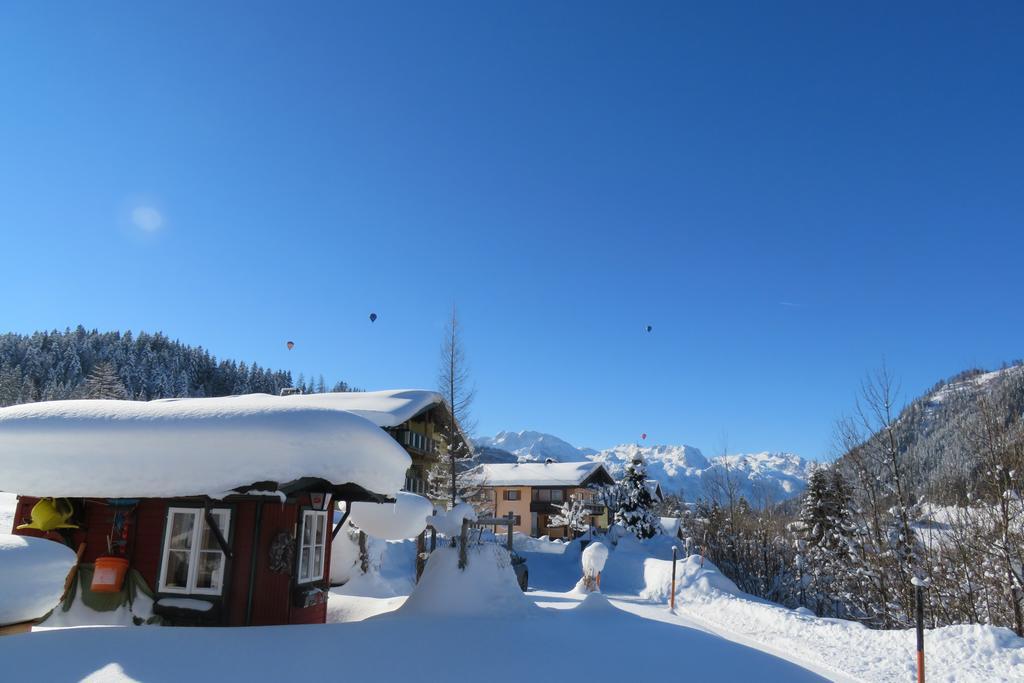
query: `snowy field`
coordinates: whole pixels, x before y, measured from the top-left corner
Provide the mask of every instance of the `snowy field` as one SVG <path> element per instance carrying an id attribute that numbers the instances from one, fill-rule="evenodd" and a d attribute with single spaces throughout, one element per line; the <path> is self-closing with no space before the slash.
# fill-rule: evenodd
<path id="1" fill-rule="evenodd" d="M 197 681 L 298 679 L 323 675 L 325 652 L 331 652 L 329 669 L 347 677 L 389 681 L 410 680 L 428 670 L 438 680 L 452 680 L 467 671 L 486 670 L 495 681 L 574 680 L 622 682 L 642 672 L 645 678 L 776 681 L 908 681 L 915 676 L 913 631 L 872 631 L 850 622 L 818 618 L 746 596 L 708 562 L 702 569 L 698 556 L 679 561 L 677 569 L 677 607 L 673 613 L 667 605 L 671 581 L 671 541 L 663 537 L 643 545 L 627 537 L 611 550 L 602 575 L 602 595 L 577 592 L 581 562 L 580 545 L 516 536 L 516 550 L 528 559 L 531 589 L 525 596 L 515 589 L 506 554 L 488 546 L 473 555 L 466 573 L 456 570 L 454 551 L 444 549 L 432 559 L 416 593 L 412 580 L 414 543 L 371 541 L 371 573 L 353 575 L 345 586 L 331 590 L 327 625 L 218 629 L 142 627 L 134 628 L 53 628 L 0 639 L 0 661 L 5 674 L 50 681 Z M 960 625 L 927 632 L 929 681 L 1024 681 L 1024 642 L 1005 629 Z M 342 566 L 355 558 L 344 552 L 334 557 Z M 9 501 L 0 500 L 0 517 L 10 514 Z"/>

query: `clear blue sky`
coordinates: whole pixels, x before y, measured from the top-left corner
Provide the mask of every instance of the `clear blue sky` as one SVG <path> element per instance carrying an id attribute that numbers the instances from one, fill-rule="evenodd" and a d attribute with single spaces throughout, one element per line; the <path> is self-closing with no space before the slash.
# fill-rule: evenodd
<path id="1" fill-rule="evenodd" d="M 779 449 L 819 458 L 829 452 L 833 421 L 851 407 L 860 378 L 886 358 L 910 398 L 946 375 L 1024 356 L 1024 94 L 1024 5 L 1015 2 L 911 3 L 428 3 L 72 3 L 6 2 L 0 8 L 0 227 L 3 256 L 0 328 L 20 332 L 69 326 L 161 331 L 216 354 L 372 388 L 434 387 L 441 332 L 451 305 L 458 304 L 477 390 L 478 434 L 533 427 L 594 448 L 636 440 L 697 445 L 707 452 Z"/>

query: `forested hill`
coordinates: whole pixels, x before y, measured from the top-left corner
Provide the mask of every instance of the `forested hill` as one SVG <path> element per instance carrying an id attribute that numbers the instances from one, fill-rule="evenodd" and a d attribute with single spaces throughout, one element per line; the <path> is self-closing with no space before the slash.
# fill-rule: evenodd
<path id="1" fill-rule="evenodd" d="M 1024 366 L 1019 360 L 998 370 L 989 372 L 977 369 L 968 370 L 937 384 L 929 391 L 906 406 L 893 423 L 893 441 L 900 454 L 901 473 L 910 489 L 927 501 L 947 504 L 964 503 L 968 495 L 974 493 L 979 472 L 988 466 L 983 455 L 990 447 L 989 441 L 997 430 L 1007 446 L 1012 447 L 1024 437 L 1021 431 L 1021 417 L 1024 413 Z M 840 462 L 856 470 L 856 456 L 863 448 L 857 447 L 846 453 Z M 885 481 L 889 478 L 888 468 L 883 466 L 871 474 Z M 870 453 L 871 441 L 884 438 L 883 430 L 872 435 L 865 446 Z M 872 458 L 860 458 L 861 465 L 870 468 Z"/>
<path id="2" fill-rule="evenodd" d="M 79 327 L 73 330 L 42 332 L 26 335 L 11 333 L 0 335 L 0 406 L 37 401 L 76 398 L 123 398 L 141 400 L 175 397 L 218 396 L 259 392 L 278 394 L 281 388 L 293 386 L 292 373 L 226 359 L 218 360 L 202 347 L 190 346 L 169 338 L 162 333 L 100 332 Z M 317 383 L 311 382 L 304 387 L 310 391 L 327 390 L 321 377 Z M 332 390 L 349 390 L 345 382 L 338 382 Z"/>

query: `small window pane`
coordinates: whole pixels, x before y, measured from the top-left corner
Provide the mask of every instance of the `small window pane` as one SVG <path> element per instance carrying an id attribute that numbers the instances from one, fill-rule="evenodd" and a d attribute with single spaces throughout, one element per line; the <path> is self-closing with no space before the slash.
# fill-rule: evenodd
<path id="1" fill-rule="evenodd" d="M 317 522 L 315 538 L 315 544 L 324 544 L 324 537 L 325 523 L 326 515 L 316 514 Z"/>
<path id="2" fill-rule="evenodd" d="M 191 548 L 195 516 L 191 513 L 174 513 L 171 522 L 171 534 L 169 544 L 169 549 L 174 549 L 187 550 Z"/>
<path id="3" fill-rule="evenodd" d="M 300 580 L 308 579 L 310 575 L 310 558 L 311 548 L 306 547 L 301 551 L 300 561 L 299 576 Z"/>
<path id="4" fill-rule="evenodd" d="M 165 584 L 170 587 L 185 588 L 187 587 L 189 571 L 189 561 L 190 553 L 186 550 L 170 550 L 168 554 L 167 575 L 165 580 Z"/>
<path id="5" fill-rule="evenodd" d="M 555 489 L 551 491 L 551 498 L 552 502 L 561 502 L 563 499 L 563 491 L 559 489 Z"/>
<path id="6" fill-rule="evenodd" d="M 314 553 L 314 561 L 311 576 L 315 576 L 322 575 L 323 571 L 323 547 L 316 547 Z"/>
<path id="7" fill-rule="evenodd" d="M 200 552 L 196 580 L 196 587 L 203 589 L 220 589 L 219 573 L 223 560 L 223 554 L 219 552 Z"/>
<path id="8" fill-rule="evenodd" d="M 311 545 L 312 533 L 312 521 L 308 512 L 303 518 L 302 543 L 304 545 Z"/>

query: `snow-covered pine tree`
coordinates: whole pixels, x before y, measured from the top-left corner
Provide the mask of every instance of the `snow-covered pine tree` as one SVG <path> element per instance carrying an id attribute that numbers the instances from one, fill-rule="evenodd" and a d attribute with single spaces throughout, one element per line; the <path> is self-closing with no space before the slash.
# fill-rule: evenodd
<path id="1" fill-rule="evenodd" d="M 570 532 L 585 532 L 590 529 L 591 509 L 589 502 L 579 494 L 574 494 L 569 500 L 560 505 L 556 505 L 558 512 L 550 518 L 549 527 L 567 526 Z"/>
<path id="2" fill-rule="evenodd" d="M 654 502 L 646 483 L 646 469 L 641 455 L 638 452 L 626 467 L 623 479 L 620 483 L 622 500 L 619 508 L 615 513 L 615 522 L 621 525 L 642 540 L 655 536 L 660 531 L 660 522 L 654 512 Z"/>
<path id="3" fill-rule="evenodd" d="M 109 363 L 101 362 L 95 365 L 83 385 L 84 397 L 91 399 L 127 399 L 125 388 L 113 367 Z"/>

